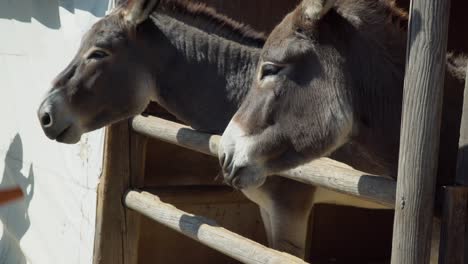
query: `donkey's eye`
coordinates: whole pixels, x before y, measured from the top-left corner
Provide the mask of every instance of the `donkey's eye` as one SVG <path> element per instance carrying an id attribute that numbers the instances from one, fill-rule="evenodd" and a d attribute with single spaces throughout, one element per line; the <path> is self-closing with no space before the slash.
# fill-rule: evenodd
<path id="1" fill-rule="evenodd" d="M 106 57 L 110 55 L 106 52 L 102 50 L 95 50 L 89 54 L 87 58 L 88 59 L 96 59 L 96 60 L 105 58 Z"/>
<path id="2" fill-rule="evenodd" d="M 280 65 L 272 63 L 264 63 L 261 68 L 260 79 L 261 80 L 263 80 L 265 77 L 277 75 L 284 67 L 283 65 Z"/>

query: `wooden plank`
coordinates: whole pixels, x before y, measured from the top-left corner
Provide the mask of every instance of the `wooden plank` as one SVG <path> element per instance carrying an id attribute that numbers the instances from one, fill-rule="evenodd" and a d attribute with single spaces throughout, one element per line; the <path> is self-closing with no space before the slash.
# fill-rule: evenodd
<path id="1" fill-rule="evenodd" d="M 448 25 L 450 5 L 450 0 L 413 0 L 411 4 L 408 43 L 408 54 L 404 88 L 401 140 L 396 199 L 392 257 L 391 263 L 395 264 L 414 263 L 428 263 L 430 255 L 430 245 L 435 187 L 443 94 Z"/>
<path id="2" fill-rule="evenodd" d="M 122 203 L 122 198 L 129 185 L 130 178 L 129 149 L 129 131 L 128 122 L 126 121 L 111 126 L 106 129 L 106 137 L 104 151 L 103 171 L 98 188 L 98 193 L 95 240 L 93 264 L 124 264 L 125 258 L 124 259 L 125 250 L 124 246 L 126 238 L 125 232 L 126 228 L 126 221 L 125 208 Z"/>
<path id="3" fill-rule="evenodd" d="M 164 202 L 171 204 L 184 205 L 188 204 L 192 205 L 197 204 L 201 204 L 205 205 L 207 204 L 248 203 L 252 203 L 242 193 L 226 186 L 178 186 L 174 187 L 162 187 L 150 188 L 146 187 L 141 190 L 156 195 Z"/>
<path id="4" fill-rule="evenodd" d="M 148 139 L 141 135 L 134 133 L 130 133 L 130 156 L 129 154 L 130 162 L 130 178 L 129 187 L 136 188 L 141 188 L 144 186 L 145 164 L 146 150 Z M 126 238 L 124 247 L 125 251 L 124 254 L 125 264 L 138 264 L 138 258 L 139 246 L 141 227 L 141 215 L 131 210 L 126 210 L 126 230 Z"/>
<path id="5" fill-rule="evenodd" d="M 461 187 L 452 187 L 445 190 L 444 203 L 443 225 L 441 232 L 440 257 L 440 263 L 468 263 L 468 228 L 467 209 L 468 199 L 467 195 L 468 177 L 468 81 L 465 81 L 464 98 L 461 121 L 458 157 L 457 162 L 457 166 L 456 183 Z M 468 66 L 465 73 L 468 74 Z"/>
<path id="6" fill-rule="evenodd" d="M 275 26 L 279 24 L 285 15 L 290 12 L 299 4 L 300 0 L 284 0 L 280 1 L 274 0 L 231 0 L 227 1 L 213 0 L 201 0 L 201 1 L 217 9 L 218 12 L 228 15 L 237 21 L 240 21 L 257 29 L 269 33 Z"/>
<path id="7" fill-rule="evenodd" d="M 329 189 L 379 203 L 390 208 L 394 207 L 396 184 L 394 180 L 387 178 L 369 174 L 356 170 L 349 166 L 327 158 L 323 158 L 291 170 L 280 173 L 280 175 L 286 177 L 305 183 Z M 217 156 L 218 152 L 219 136 L 207 134 L 192 130 L 188 127 L 169 121 L 154 117 L 148 117 L 138 116 L 132 120 L 131 125 L 135 131 L 144 135 L 178 145 L 186 148 L 213 156 Z"/>
<path id="8" fill-rule="evenodd" d="M 459 146 L 459 150 L 457 164 L 457 172 L 456 179 L 457 183 L 463 186 L 468 186 L 468 80 L 465 76 L 464 102 L 463 105 L 463 110 L 462 114 L 460 135 Z M 464 248 L 464 262 L 462 263 L 468 264 L 468 216 L 465 220 Z M 466 72 L 466 76 L 468 76 L 468 66 Z M 464 209 L 468 211 L 468 207 Z M 466 205 L 468 206 L 468 201 Z M 468 212 L 465 214 L 468 215 Z"/>
<path id="9" fill-rule="evenodd" d="M 458 185 L 468 186 L 468 80 L 465 80 L 464 97 L 462 113 L 460 131 L 459 148 L 457 164 L 457 170 L 456 181 Z M 466 72 L 466 76 L 468 76 L 468 66 Z"/>
<path id="10" fill-rule="evenodd" d="M 133 209 L 158 222 L 176 231 L 231 257 L 244 263 L 253 263 L 257 264 L 262 263 L 305 263 L 304 261 L 296 257 L 280 252 L 274 250 L 222 228 L 211 220 L 184 212 L 169 204 L 163 203 L 158 197 L 148 193 L 142 193 L 135 191 L 129 191 L 125 197 L 125 203 L 129 208 Z"/>
<path id="11" fill-rule="evenodd" d="M 462 264 L 464 258 L 465 240 L 464 242 L 465 228 L 465 222 L 467 215 L 466 209 L 468 198 L 468 187 L 446 187 L 444 190 L 444 198 L 443 213 L 440 243 L 439 263 L 444 264 Z"/>

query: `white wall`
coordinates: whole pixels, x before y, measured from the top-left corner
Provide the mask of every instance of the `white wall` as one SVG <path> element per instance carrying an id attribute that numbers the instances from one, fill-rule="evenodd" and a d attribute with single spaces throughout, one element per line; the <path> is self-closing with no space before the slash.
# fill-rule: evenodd
<path id="1" fill-rule="evenodd" d="M 92 263 L 96 202 L 96 190 L 102 162 L 103 132 L 98 131 L 83 137 L 79 144 L 71 146 L 59 144 L 48 140 L 42 132 L 36 117 L 37 106 L 45 93 L 50 87 L 50 82 L 66 65 L 73 56 L 79 45 L 81 36 L 97 18 L 104 15 L 108 7 L 108 0 L 0 0 L 0 162 L 0 189 L 19 185 L 26 194 L 26 199 L 0 207 L 0 264 L 32 263 L 37 264 L 61 264 Z"/>

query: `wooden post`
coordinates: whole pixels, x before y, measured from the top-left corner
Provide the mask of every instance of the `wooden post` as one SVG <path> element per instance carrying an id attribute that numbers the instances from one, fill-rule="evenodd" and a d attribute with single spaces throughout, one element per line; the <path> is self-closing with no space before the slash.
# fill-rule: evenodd
<path id="1" fill-rule="evenodd" d="M 468 81 L 465 81 L 464 99 L 460 130 L 459 150 L 458 154 L 457 167 L 456 182 L 458 186 L 454 187 L 449 187 L 444 190 L 444 203 L 443 218 L 441 232 L 441 241 L 440 248 L 439 263 L 444 264 L 457 264 L 468 263 L 468 258 L 467 254 L 468 250 L 467 210 L 468 202 Z M 468 77 L 468 66 L 466 72 Z"/>
<path id="2" fill-rule="evenodd" d="M 439 263 L 442 264 L 463 264 L 465 244 L 465 227 L 467 214 L 466 210 L 468 193 L 466 187 L 454 186 L 456 187 L 448 187 L 444 188 L 444 194 L 443 215 L 441 229 Z"/>
<path id="3" fill-rule="evenodd" d="M 468 79 L 465 80 L 464 97 L 462 115 L 461 120 L 460 133 L 459 148 L 457 164 L 457 169 L 456 182 L 460 185 L 464 186 L 468 186 Z M 468 66 L 466 72 L 466 76 L 468 76 Z"/>
<path id="4" fill-rule="evenodd" d="M 444 81 L 450 0 L 412 0 L 410 8 L 410 16 L 407 52 L 408 52 L 406 72 L 404 86 L 402 124 L 398 173 L 392 253 L 392 264 L 419 263 L 429 263 L 431 234 L 438 155 L 441 115 Z"/>
<path id="5" fill-rule="evenodd" d="M 141 216 L 133 211 L 126 208 L 122 200 L 125 193 L 130 187 L 139 188 L 143 187 L 144 173 L 144 168 L 147 139 L 130 131 L 128 121 L 125 121 L 112 125 L 106 129 L 106 134 L 103 170 L 98 189 L 98 195 L 96 229 L 94 251 L 94 264 L 134 264 L 138 263 L 138 245 L 140 234 L 140 220 Z"/>
<path id="6" fill-rule="evenodd" d="M 133 188 L 144 188 L 144 181 L 146 157 L 146 150 L 148 138 L 138 134 L 130 132 L 130 151 L 129 155 L 130 161 L 130 179 L 129 186 Z M 126 218 L 126 238 L 124 248 L 125 249 L 124 256 L 125 264 L 138 264 L 138 254 L 140 237 L 141 227 L 141 214 L 135 212 L 129 209 L 125 210 Z"/>
<path id="7" fill-rule="evenodd" d="M 128 122 L 124 121 L 106 128 L 106 136 L 104 152 L 103 170 L 98 188 L 98 195 L 96 219 L 96 227 L 93 264 L 124 264 L 125 260 L 126 228 L 126 221 L 125 208 L 122 202 L 122 198 L 130 184 L 129 141 L 129 131 Z"/>

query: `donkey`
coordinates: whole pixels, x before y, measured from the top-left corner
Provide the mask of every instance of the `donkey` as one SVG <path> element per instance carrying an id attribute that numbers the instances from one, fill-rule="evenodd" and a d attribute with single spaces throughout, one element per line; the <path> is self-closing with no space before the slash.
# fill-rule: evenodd
<path id="1" fill-rule="evenodd" d="M 82 134 L 139 114 L 145 109 L 150 101 L 155 101 L 184 122 L 199 130 L 217 134 L 222 133 L 250 88 L 265 37 L 246 26 L 240 24 L 202 5 L 179 1 L 161 0 L 159 5 L 153 0 L 136 0 L 123 3 L 94 25 L 86 34 L 76 55 L 65 69 L 53 80 L 53 87 L 48 93 L 38 109 L 38 118 L 45 133 L 50 139 L 69 144 L 78 142 Z M 304 258 L 309 213 L 314 200 L 314 188 L 297 182 L 273 176 L 263 187 L 242 190 L 245 195 L 259 205 L 270 245 L 279 250 Z"/>
<path id="2" fill-rule="evenodd" d="M 305 0 L 274 29 L 262 50 L 258 69 L 251 90 L 224 132 L 221 142 L 220 157 L 226 181 L 240 189 L 262 185 L 268 175 L 291 168 L 320 157 L 329 156 L 363 171 L 379 175 L 396 176 L 398 157 L 406 47 L 406 30 L 407 16 L 390 1 L 358 0 L 354 1 L 340 0 Z M 465 59 L 448 54 L 444 97 L 438 178 L 438 184 L 449 184 L 453 179 L 457 150 L 462 101 Z"/>
<path id="3" fill-rule="evenodd" d="M 257 70 L 249 93 L 227 127 L 222 137 L 219 150 L 220 161 L 225 180 L 229 184 L 239 189 L 261 186 L 270 175 L 292 168 L 317 158 L 327 156 L 348 164 L 359 170 L 379 175 L 395 177 L 397 173 L 404 73 L 405 69 L 407 15 L 395 6 L 394 2 L 389 0 L 304 0 L 297 8 L 285 17 L 269 36 L 263 48 Z M 447 59 L 440 143 L 437 185 L 453 184 L 455 171 L 463 93 L 463 82 L 467 59 L 448 54 Z M 431 261 L 437 264 L 440 222 L 436 219 L 433 230 Z M 440 212 L 440 201 L 436 202 L 436 215 Z"/>
<path id="4" fill-rule="evenodd" d="M 252 88 L 223 134 L 219 155 L 226 182 L 240 189 L 261 185 L 268 176 L 321 157 L 327 156 L 348 164 L 359 170 L 380 175 L 396 177 L 399 146 L 403 84 L 405 69 L 407 15 L 395 6 L 394 1 L 354 0 L 304 0 L 296 9 L 286 16 L 282 22 L 274 29 L 263 48 Z M 454 179 L 463 93 L 463 82 L 466 59 L 448 54 L 447 60 L 438 173 L 438 185 L 451 184 Z"/>

